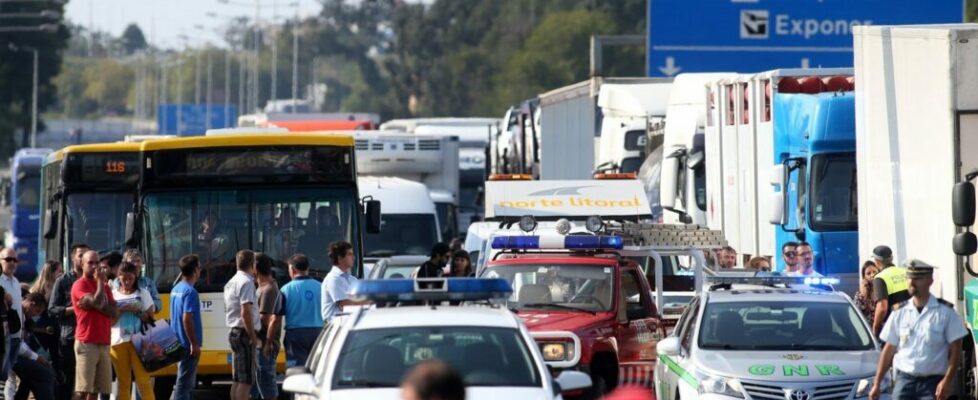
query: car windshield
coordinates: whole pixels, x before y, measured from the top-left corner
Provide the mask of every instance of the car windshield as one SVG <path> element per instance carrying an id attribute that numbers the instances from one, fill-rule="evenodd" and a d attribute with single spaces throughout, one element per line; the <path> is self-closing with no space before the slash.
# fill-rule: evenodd
<path id="1" fill-rule="evenodd" d="M 247 249 L 261 252 L 273 258 L 276 277 L 287 278 L 287 261 L 293 254 L 303 253 L 310 259 L 310 276 L 323 278 L 331 266 L 327 253 L 329 243 L 338 240 L 350 241 L 355 247 L 356 197 L 352 188 L 266 189 L 240 189 L 167 192 L 150 192 L 144 199 L 144 259 L 148 273 L 166 291 L 179 274 L 178 261 L 185 254 L 196 253 L 201 259 L 203 268 L 198 288 L 203 291 L 219 290 L 235 273 L 234 257 L 238 250 Z"/>
<path id="2" fill-rule="evenodd" d="M 466 386 L 481 386 L 536 387 L 542 386 L 540 375 L 534 365 L 530 350 L 517 329 L 474 327 L 412 327 L 407 328 L 373 329 L 350 332 L 338 357 L 336 371 L 332 379 L 332 389 L 337 390 L 370 387 L 399 387 L 404 374 L 414 366 L 428 359 L 438 359 L 447 363 L 463 377 Z"/>
<path id="3" fill-rule="evenodd" d="M 502 278 L 510 283 L 514 291 L 509 300 L 509 308 L 519 310 L 537 310 L 544 309 L 593 312 L 612 310 L 612 297 L 614 276 L 612 267 L 593 265 L 564 265 L 540 263 L 542 264 L 498 265 L 489 267 L 482 276 L 486 278 Z"/>
<path id="4" fill-rule="evenodd" d="M 100 251 L 111 250 L 121 251 L 125 249 L 125 230 L 127 213 L 131 211 L 134 198 L 134 193 L 110 192 L 88 193 L 70 192 L 67 197 L 66 205 L 67 225 L 67 236 L 64 243 L 85 243 L 93 249 Z"/>
<path id="5" fill-rule="evenodd" d="M 764 350 L 777 351 L 802 350 L 849 351 L 874 349 L 874 344 L 860 314 L 849 302 L 810 302 L 755 301 L 751 302 L 717 302 L 709 304 L 705 309 L 699 333 L 699 347 L 705 349 L 740 350 Z"/>
<path id="6" fill-rule="evenodd" d="M 845 230 L 855 230 L 858 224 L 856 177 L 856 165 L 854 153 L 829 154 L 817 155 L 813 157 L 811 171 L 811 183 L 812 203 L 809 207 L 813 230 L 820 231 Z"/>
<path id="7" fill-rule="evenodd" d="M 364 247 L 365 257 L 388 257 L 396 255 L 428 255 L 434 243 L 438 242 L 438 233 L 434 214 L 386 214 L 381 217 L 382 223 L 381 232 L 374 234 L 364 233 Z"/>

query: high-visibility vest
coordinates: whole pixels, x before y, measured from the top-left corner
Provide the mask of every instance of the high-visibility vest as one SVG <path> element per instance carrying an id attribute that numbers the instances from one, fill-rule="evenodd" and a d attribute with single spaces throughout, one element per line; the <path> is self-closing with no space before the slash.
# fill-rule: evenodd
<path id="1" fill-rule="evenodd" d="M 881 279 L 886 284 L 887 294 L 889 296 L 902 291 L 908 291 L 909 287 L 909 280 L 906 275 L 907 269 L 902 267 L 892 266 L 884 269 L 876 275 L 876 279 Z"/>

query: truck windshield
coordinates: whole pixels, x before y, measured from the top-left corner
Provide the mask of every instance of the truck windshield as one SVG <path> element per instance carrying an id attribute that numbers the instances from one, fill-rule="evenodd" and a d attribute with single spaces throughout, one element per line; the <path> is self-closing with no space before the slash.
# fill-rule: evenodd
<path id="1" fill-rule="evenodd" d="M 811 203 L 808 209 L 810 216 L 810 227 L 816 231 L 834 231 L 853 230 L 857 229 L 858 217 L 857 210 L 856 165 L 854 153 L 821 154 L 813 156 L 811 170 Z"/>
<path id="2" fill-rule="evenodd" d="M 395 255 L 428 255 L 432 247 L 438 241 L 438 232 L 434 214 L 384 214 L 381 219 L 382 223 L 381 233 L 373 234 L 364 234 L 364 245 L 365 257 L 387 257 Z"/>
<path id="3" fill-rule="evenodd" d="M 15 184 L 17 189 L 16 198 L 16 204 L 19 209 L 31 210 L 39 208 L 39 193 L 41 185 L 40 178 L 40 167 L 28 167 L 18 173 L 17 180 Z"/>
<path id="4" fill-rule="evenodd" d="M 588 312 L 610 311 L 613 305 L 612 300 L 614 277 L 612 268 L 598 265 L 558 265 L 542 263 L 537 264 L 501 265 L 490 266 L 483 275 L 487 278 L 502 278 L 510 283 L 514 291 L 509 300 L 509 307 L 518 310 L 533 310 L 548 309 L 572 311 L 577 310 Z"/>
<path id="5" fill-rule="evenodd" d="M 394 388 L 399 387 L 404 374 L 414 366 L 424 361 L 436 358 L 447 363 L 461 375 L 466 386 L 484 386 L 537 387 L 542 386 L 541 377 L 534 364 L 529 347 L 516 329 L 456 326 L 452 327 L 422 327 L 357 330 L 350 332 L 339 354 L 332 382 L 332 390 L 387 387 Z"/>
<path id="6" fill-rule="evenodd" d="M 808 350 L 843 351 L 872 350 L 874 344 L 859 312 L 848 302 L 806 302 L 754 301 L 750 302 L 722 302 L 709 304 L 705 309 L 699 334 L 699 346 L 704 349 L 792 351 Z"/>
<path id="7" fill-rule="evenodd" d="M 274 269 L 277 277 L 287 277 L 287 259 L 297 253 L 304 253 L 310 260 L 310 275 L 322 279 L 332 266 L 327 254 L 329 243 L 338 240 L 350 241 L 357 249 L 356 232 L 357 215 L 356 198 L 353 188 L 242 189 L 151 192 L 143 200 L 144 220 L 144 259 L 149 276 L 155 279 L 161 290 L 168 290 L 180 273 L 178 261 L 183 255 L 194 253 L 200 257 L 203 269 L 197 288 L 203 292 L 222 290 L 223 286 L 236 272 L 234 260 L 237 250 L 248 249 L 264 253 L 275 261 Z"/>
<path id="8" fill-rule="evenodd" d="M 127 213 L 131 211 L 134 198 L 133 192 L 108 192 L 86 193 L 73 192 L 67 195 L 66 207 L 67 225 L 67 235 L 64 243 L 85 243 L 93 249 L 100 251 L 111 250 L 122 251 L 125 247 L 125 230 Z"/>

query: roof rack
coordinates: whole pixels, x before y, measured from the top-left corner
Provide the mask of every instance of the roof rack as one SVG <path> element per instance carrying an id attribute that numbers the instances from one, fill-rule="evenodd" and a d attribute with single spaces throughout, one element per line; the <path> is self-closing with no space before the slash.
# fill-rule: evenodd
<path id="1" fill-rule="evenodd" d="M 653 247 L 665 250 L 679 250 L 698 249 L 703 250 L 720 249 L 728 245 L 721 231 L 708 229 L 699 225 L 690 225 L 625 222 L 620 225 L 609 225 L 607 229 L 609 234 L 614 234 L 624 237 L 624 247 Z"/>

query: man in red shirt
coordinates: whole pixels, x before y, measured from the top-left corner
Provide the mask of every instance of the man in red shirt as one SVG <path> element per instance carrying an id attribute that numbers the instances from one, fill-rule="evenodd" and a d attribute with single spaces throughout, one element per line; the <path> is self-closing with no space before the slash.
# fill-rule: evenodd
<path id="1" fill-rule="evenodd" d="M 109 395 L 112 391 L 112 368 L 110 356 L 111 330 L 112 323 L 118 312 L 107 279 L 108 268 L 100 267 L 98 252 L 88 250 L 82 257 L 83 275 L 72 286 L 71 297 L 77 321 L 74 351 L 76 358 L 75 390 L 77 394 L 76 398 L 82 400 L 97 400 L 99 393 Z"/>

